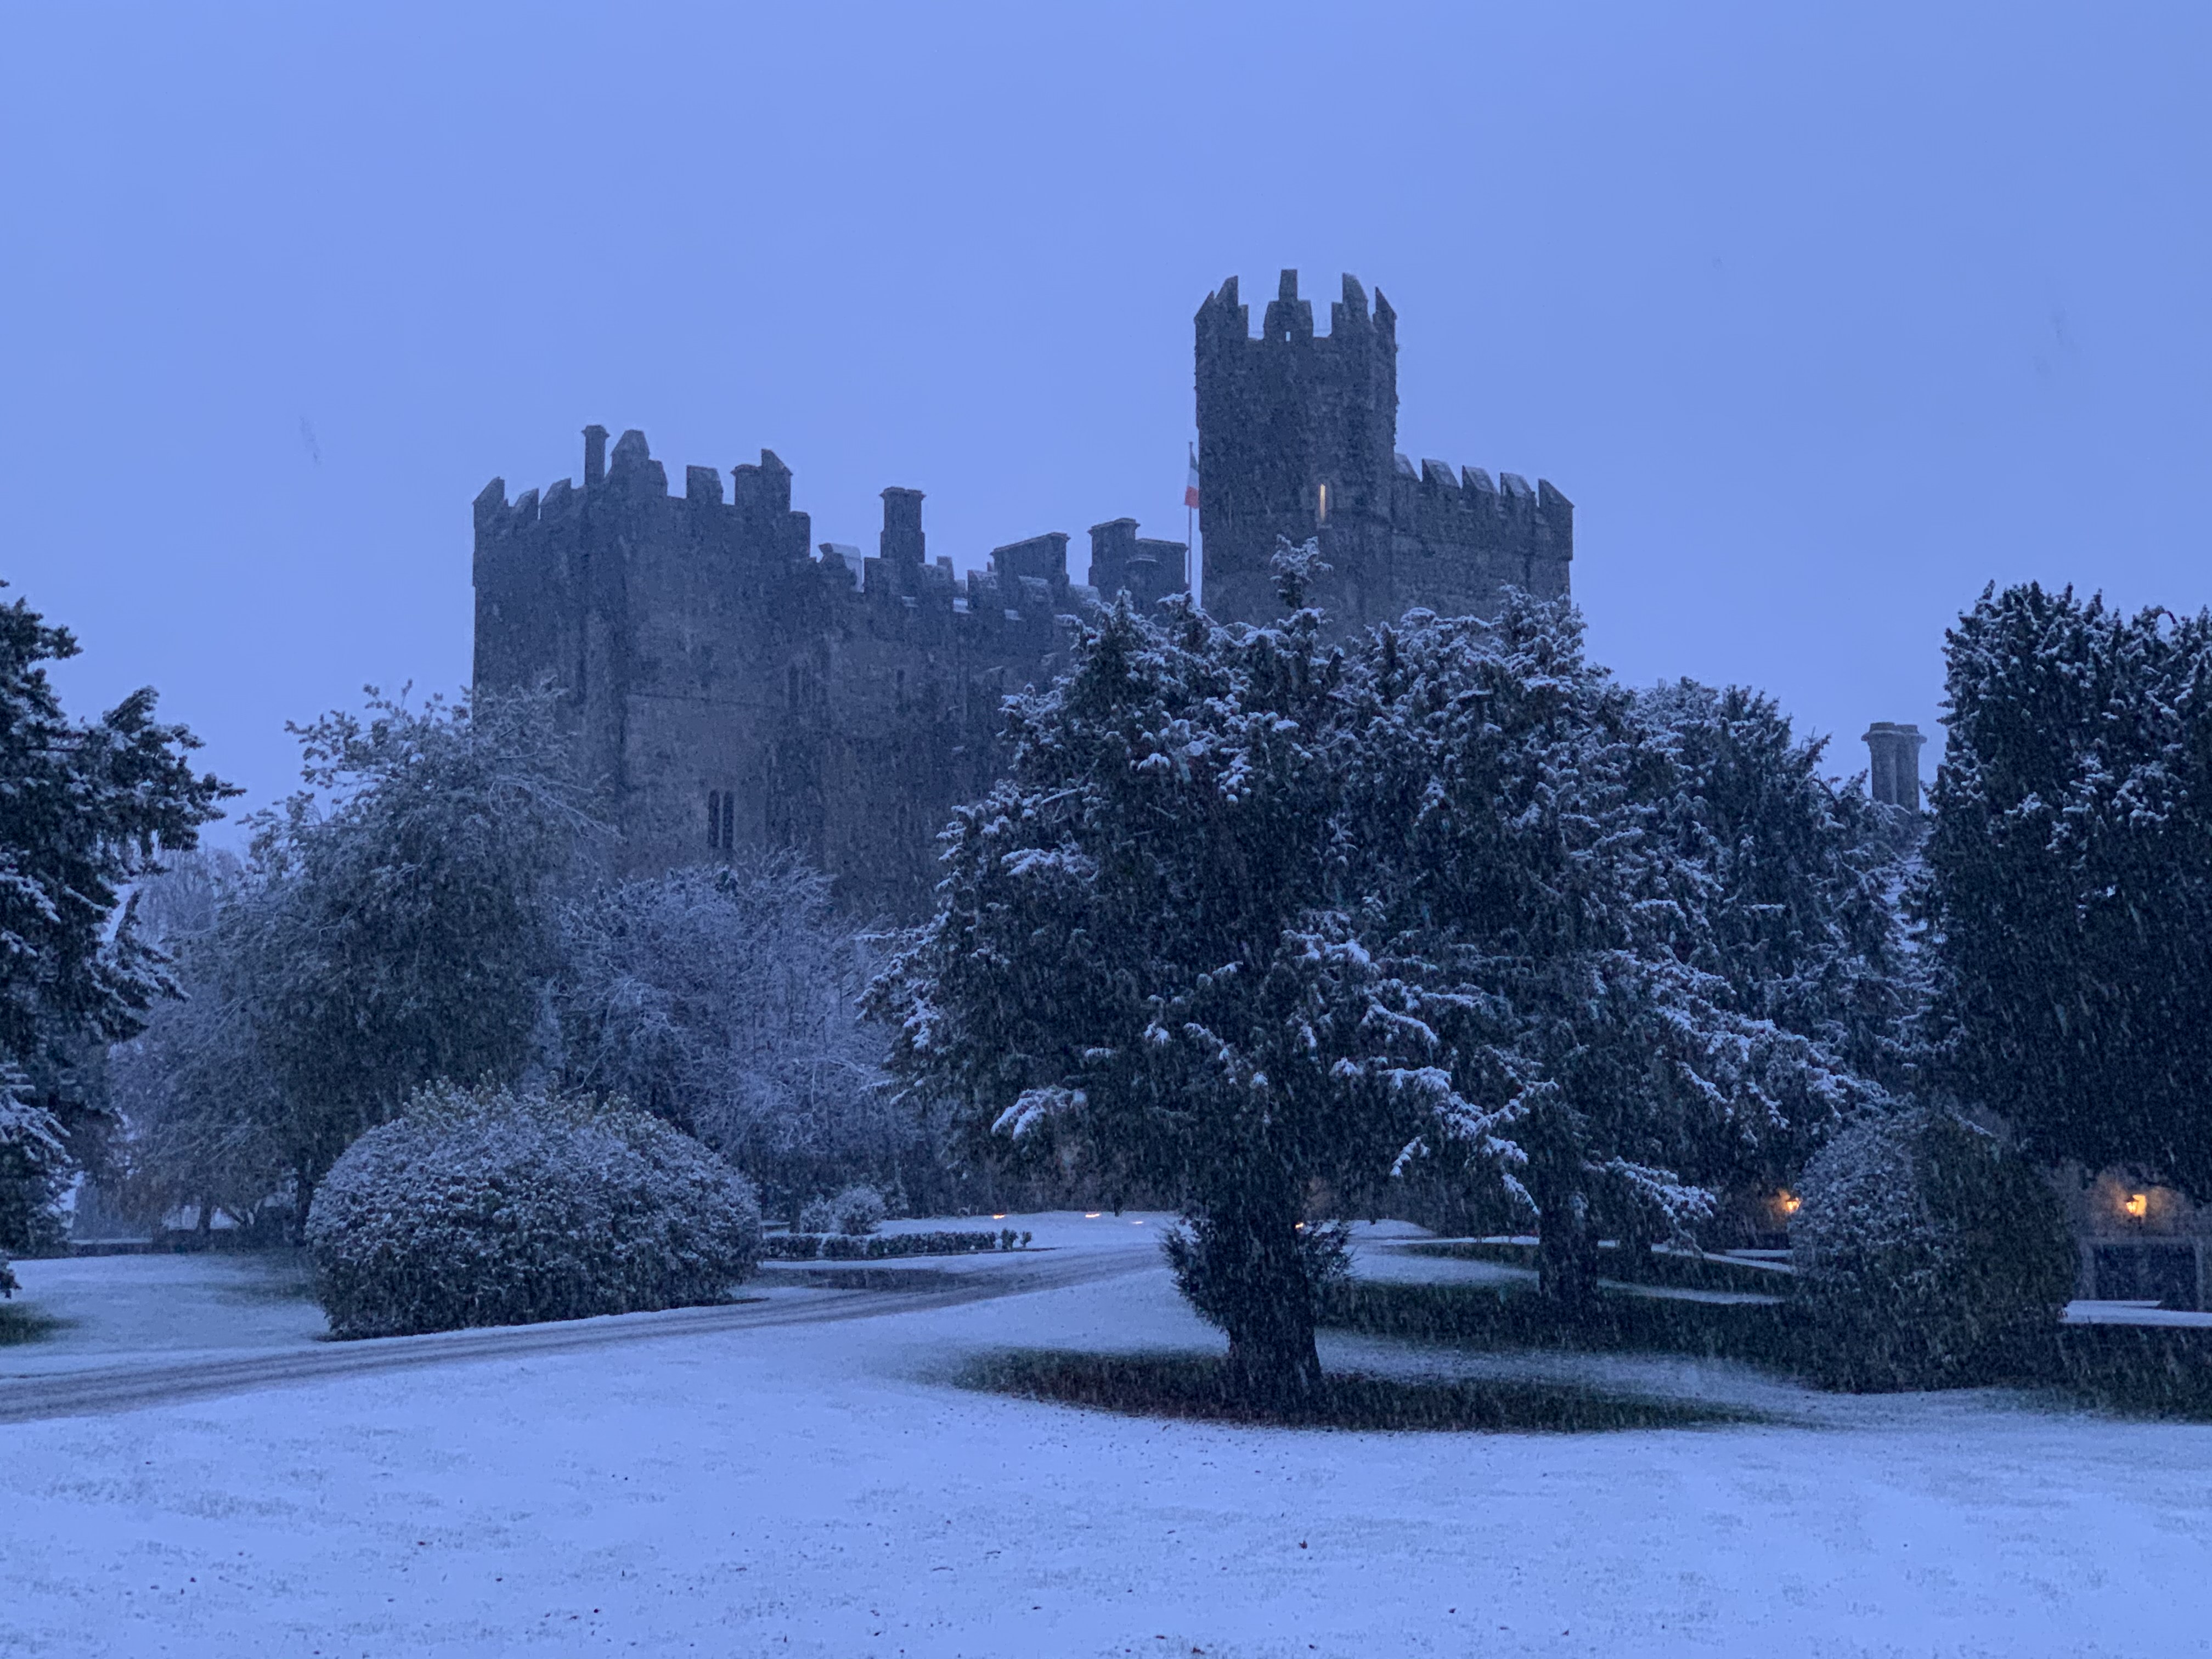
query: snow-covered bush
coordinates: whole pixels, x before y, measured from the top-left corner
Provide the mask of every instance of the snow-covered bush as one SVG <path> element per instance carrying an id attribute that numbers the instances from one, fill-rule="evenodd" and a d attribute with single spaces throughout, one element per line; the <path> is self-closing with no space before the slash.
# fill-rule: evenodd
<path id="1" fill-rule="evenodd" d="M 749 1183 L 702 1144 L 652 1116 L 596 1097 L 436 1085 L 418 1093 L 402 1116 L 362 1136 L 339 1159 L 318 1188 L 306 1229 L 320 1299 L 337 1335 L 369 1336 L 543 1321 L 712 1303 L 751 1271 L 759 1254 L 759 1208 Z"/>
<path id="2" fill-rule="evenodd" d="M 814 1198 L 800 1208 L 793 1231 L 800 1234 L 864 1236 L 875 1232 L 888 1213 L 887 1204 L 877 1188 L 862 1183 L 848 1187 L 833 1194 Z"/>
<path id="3" fill-rule="evenodd" d="M 1807 1167 L 1791 1230 L 1799 1298 L 1813 1336 L 1812 1370 L 1830 1385 L 1863 1390 L 1960 1385 L 2039 1374 L 2054 1356 L 2060 1311 L 2072 1291 L 2074 1257 L 2057 1198 L 2036 1170 L 1988 1133 L 1946 1109 L 1917 1108 L 1864 1118 L 1839 1134 Z"/>

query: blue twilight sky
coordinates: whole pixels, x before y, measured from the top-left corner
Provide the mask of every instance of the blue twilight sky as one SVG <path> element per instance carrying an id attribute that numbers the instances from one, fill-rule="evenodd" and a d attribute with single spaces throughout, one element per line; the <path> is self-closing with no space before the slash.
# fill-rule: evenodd
<path id="1" fill-rule="evenodd" d="M 2033 577 L 2191 610 L 2212 601 L 2212 5 L 2001 5 L 850 6 L 0 6 L 0 387 L 1 576 L 86 645 L 61 682 L 80 713 L 149 680 L 258 805 L 295 779 L 283 721 L 356 701 L 362 683 L 455 688 L 470 672 L 470 498 L 495 474 L 519 490 L 580 472 L 580 427 L 642 427 L 671 470 L 781 453 L 816 538 L 872 544 L 884 484 L 924 489 L 930 550 L 971 567 L 997 543 L 1127 514 L 1180 538 L 1194 310 L 1231 272 L 1260 300 L 1287 265 L 1323 301 L 1348 269 L 1400 312 L 1401 450 L 1552 479 L 1578 504 L 1575 590 L 1597 656 L 1636 684 L 1679 673 L 1766 688 L 1852 772 L 1869 718 L 1936 722 L 1943 627 L 1987 583 Z"/>

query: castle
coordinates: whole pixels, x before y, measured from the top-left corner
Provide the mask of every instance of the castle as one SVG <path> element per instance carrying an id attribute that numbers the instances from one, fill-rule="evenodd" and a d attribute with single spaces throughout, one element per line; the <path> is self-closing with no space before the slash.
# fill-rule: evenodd
<path id="1" fill-rule="evenodd" d="M 565 691 L 586 772 L 609 785 L 625 865 L 641 874 L 760 846 L 791 846 L 834 878 L 841 902 L 857 913 L 909 919 L 926 908 L 934 878 L 934 836 L 957 805 L 982 794 L 998 770 L 1000 700 L 1025 685 L 1046 684 L 1064 659 L 1070 618 L 1122 591 L 1144 605 L 1190 586 L 1187 544 L 1139 537 L 1131 518 L 1092 526 L 1086 583 L 1071 581 L 1066 533 L 1053 532 L 993 549 L 987 568 L 957 575 L 950 557 L 927 556 L 919 489 L 887 488 L 878 553 L 811 539 L 809 515 L 791 508 L 792 472 L 771 451 L 732 471 L 689 465 L 679 497 L 638 430 L 608 447 L 605 428 L 586 428 L 583 477 L 509 500 L 495 477 L 474 502 L 475 684 L 486 690 L 550 677 Z M 1279 612 L 1268 562 L 1279 536 L 1319 538 L 1329 569 L 1313 597 L 1350 630 L 1423 606 L 1447 614 L 1489 614 L 1509 584 L 1551 598 L 1568 592 L 1573 505 L 1547 483 L 1410 460 L 1396 451 L 1396 314 L 1347 275 L 1324 337 L 1289 270 L 1255 338 L 1233 277 L 1207 298 L 1195 319 L 1203 600 L 1222 619 L 1261 622 Z"/>

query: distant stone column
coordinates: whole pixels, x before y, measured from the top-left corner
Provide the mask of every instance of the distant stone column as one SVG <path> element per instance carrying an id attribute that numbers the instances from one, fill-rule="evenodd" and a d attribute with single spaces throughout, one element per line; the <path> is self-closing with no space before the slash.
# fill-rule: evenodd
<path id="1" fill-rule="evenodd" d="M 1918 754 L 1926 739 L 1915 725 L 1879 721 L 1873 723 L 1862 738 L 1869 747 L 1870 760 L 1870 789 L 1875 800 L 1917 811 L 1920 806 Z"/>

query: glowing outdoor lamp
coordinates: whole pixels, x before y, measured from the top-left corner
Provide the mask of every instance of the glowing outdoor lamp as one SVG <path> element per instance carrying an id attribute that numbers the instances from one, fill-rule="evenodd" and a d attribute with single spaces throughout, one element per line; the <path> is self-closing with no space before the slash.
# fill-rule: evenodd
<path id="1" fill-rule="evenodd" d="M 1802 1206 L 1802 1200 L 1784 1189 L 1778 1194 L 1777 1205 L 1784 1216 L 1795 1215 Z"/>
<path id="2" fill-rule="evenodd" d="M 2140 1192 L 2130 1194 L 2123 1201 L 2121 1207 L 2124 1212 L 2132 1218 L 2140 1220 L 2146 1217 L 2148 1210 L 2148 1194 Z"/>

